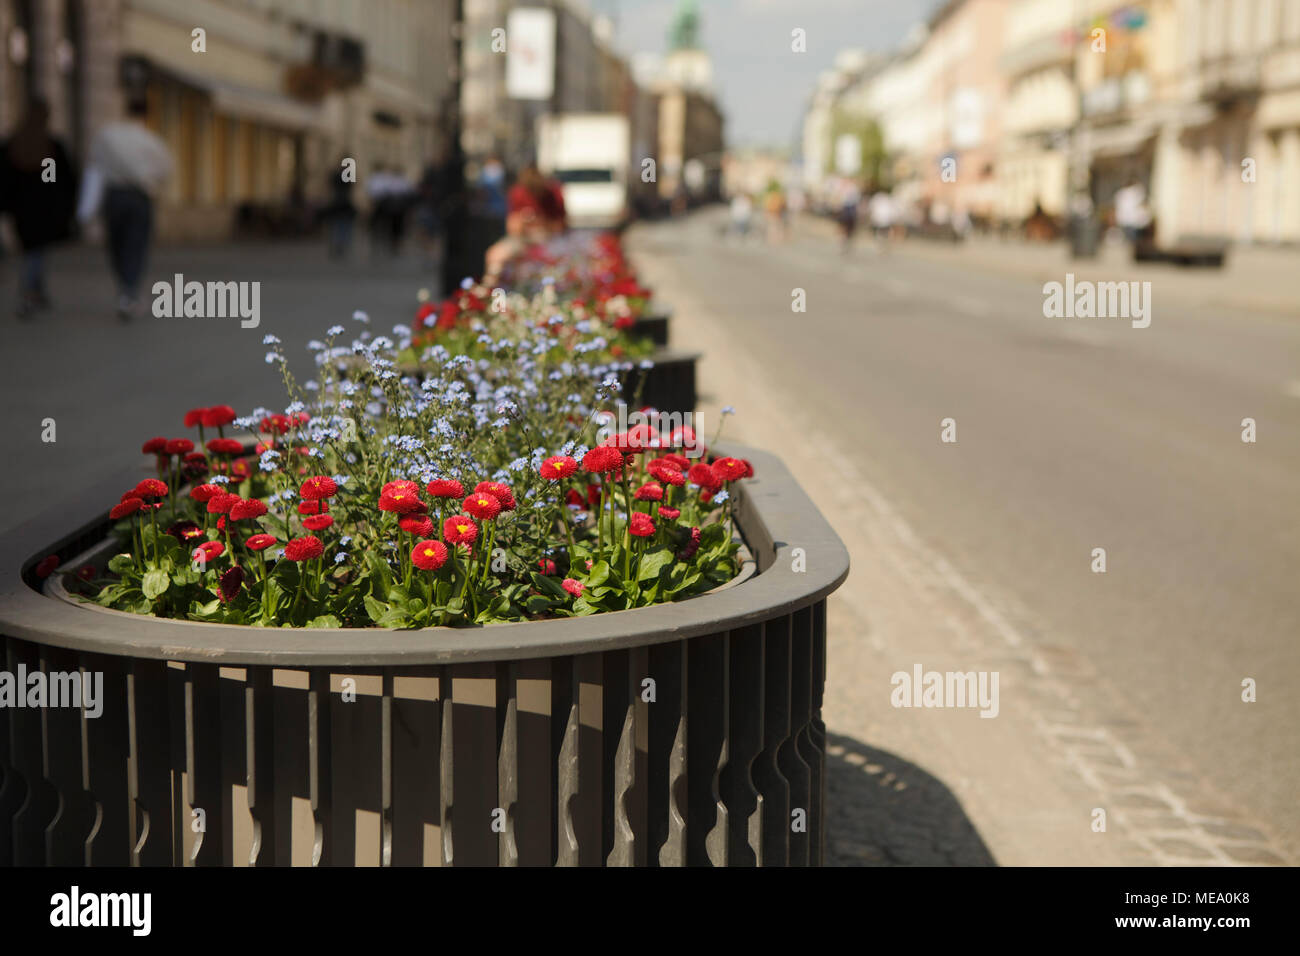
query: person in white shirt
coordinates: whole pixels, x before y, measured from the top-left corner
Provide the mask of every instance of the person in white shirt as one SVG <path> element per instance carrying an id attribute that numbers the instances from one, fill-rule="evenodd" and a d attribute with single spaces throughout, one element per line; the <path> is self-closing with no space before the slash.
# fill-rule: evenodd
<path id="1" fill-rule="evenodd" d="M 1146 204 L 1146 189 L 1134 178 L 1128 185 L 1116 191 L 1114 198 L 1115 223 L 1121 228 L 1128 242 L 1135 242 L 1139 234 L 1150 222 L 1150 214 Z"/>
<path id="2" fill-rule="evenodd" d="M 100 130 L 92 143 L 77 218 L 84 224 L 93 217 L 102 205 L 106 223 L 110 263 L 118 284 L 118 315 L 128 319 L 134 313 L 152 232 L 154 195 L 173 172 L 173 159 L 165 142 L 146 127 L 147 104 L 141 98 L 128 102 L 126 120 L 108 124 Z"/>

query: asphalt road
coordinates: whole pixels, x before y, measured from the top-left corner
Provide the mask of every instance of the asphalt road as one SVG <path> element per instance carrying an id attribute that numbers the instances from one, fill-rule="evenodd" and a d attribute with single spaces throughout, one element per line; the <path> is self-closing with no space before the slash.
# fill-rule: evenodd
<path id="1" fill-rule="evenodd" d="M 670 271 L 674 284 L 724 329 L 733 346 L 832 436 L 838 455 L 860 470 L 929 545 L 997 605 L 1021 608 L 1007 624 L 1027 640 L 1065 648 L 1082 660 L 1219 795 L 1268 828 L 1293 855 L 1300 846 L 1300 587 L 1300 323 L 1296 319 L 1207 307 L 1181 294 L 1176 272 L 1154 275 L 1151 327 L 1136 330 L 1127 319 L 1045 319 L 1041 282 L 955 265 L 940 266 L 902 250 L 876 255 L 862 245 L 845 257 L 829 237 L 809 234 L 782 246 L 719 239 L 717 214 L 641 229 L 635 243 Z M 1242 442 L 1242 419 L 1256 419 L 1258 442 Z M 956 420 L 957 442 L 940 441 L 941 420 Z M 1107 573 L 1092 572 L 1094 548 L 1106 549 Z M 1257 681 L 1257 703 L 1240 699 L 1246 677 Z M 806 292 L 807 312 L 791 311 L 796 288 Z M 690 329 L 673 329 L 687 345 Z"/>

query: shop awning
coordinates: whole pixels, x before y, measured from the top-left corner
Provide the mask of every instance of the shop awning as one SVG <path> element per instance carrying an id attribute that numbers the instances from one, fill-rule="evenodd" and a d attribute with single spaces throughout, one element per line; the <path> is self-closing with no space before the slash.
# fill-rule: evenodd
<path id="1" fill-rule="evenodd" d="M 212 99 L 215 111 L 232 117 L 260 122 L 273 126 L 294 130 L 316 129 L 325 125 L 324 112 L 319 106 L 302 102 L 280 93 L 240 85 L 218 78 L 178 69 L 166 64 L 150 62 L 152 69 L 161 75 L 208 94 Z"/>

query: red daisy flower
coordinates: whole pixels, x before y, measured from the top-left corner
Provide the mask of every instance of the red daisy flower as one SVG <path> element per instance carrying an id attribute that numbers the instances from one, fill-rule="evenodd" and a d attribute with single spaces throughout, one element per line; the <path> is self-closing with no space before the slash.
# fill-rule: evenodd
<path id="1" fill-rule="evenodd" d="M 585 585 L 581 582 L 572 578 L 565 578 L 561 584 L 563 589 L 575 597 L 581 597 L 585 589 Z"/>
<path id="2" fill-rule="evenodd" d="M 434 533 L 435 527 L 434 522 L 427 515 L 419 514 L 405 515 L 399 519 L 399 527 L 405 532 L 424 538 Z M 307 527 L 307 521 L 316 519 L 306 519 L 303 523 Z"/>
<path id="3" fill-rule="evenodd" d="M 190 521 L 180 521 L 167 528 L 167 533 L 183 543 L 201 539 L 204 535 L 203 529 L 195 523 Z"/>
<path id="4" fill-rule="evenodd" d="M 537 563 L 542 574 L 547 575 L 554 575 L 557 570 L 554 560 L 546 558 L 540 558 Z"/>
<path id="5" fill-rule="evenodd" d="M 203 423 L 202 420 L 203 415 L 208 411 L 206 408 L 195 408 L 186 412 L 184 418 L 184 427 L 196 427 Z"/>
<path id="6" fill-rule="evenodd" d="M 474 492 L 465 498 L 463 504 L 464 509 L 471 515 L 483 520 L 489 520 L 495 518 L 500 512 L 502 508 L 500 501 L 492 494 L 487 492 Z"/>
<path id="7" fill-rule="evenodd" d="M 235 410 L 229 405 L 218 405 L 202 410 L 200 416 L 201 423 L 208 427 L 219 427 L 233 423 L 237 416 Z"/>
<path id="8" fill-rule="evenodd" d="M 285 550 L 285 557 L 289 560 L 297 562 L 318 558 L 323 554 L 324 548 L 323 544 L 317 537 L 309 535 L 303 537 L 292 539 L 287 543 Z"/>
<path id="9" fill-rule="evenodd" d="M 202 484 L 191 489 L 190 493 L 190 497 L 195 500 L 202 503 L 206 503 L 217 495 L 226 493 L 222 486 L 215 484 Z"/>
<path id="10" fill-rule="evenodd" d="M 409 514 L 427 511 L 427 506 L 411 493 L 401 489 L 389 494 L 381 494 L 378 503 L 379 510 L 401 514 Z"/>
<path id="11" fill-rule="evenodd" d="M 334 519 L 331 515 L 325 514 L 306 517 L 302 519 L 302 524 L 305 529 L 312 531 L 321 531 L 333 525 Z"/>
<path id="12" fill-rule="evenodd" d="M 301 497 L 308 500 L 317 500 L 330 498 L 336 494 L 338 490 L 336 482 L 328 476 L 314 476 L 307 479 L 300 488 Z"/>
<path id="13" fill-rule="evenodd" d="M 679 454 L 673 453 L 667 453 L 660 458 L 678 467 L 678 469 L 684 471 L 688 469 L 692 463 L 691 459 Z"/>
<path id="14" fill-rule="evenodd" d="M 192 553 L 192 559 L 202 559 L 205 563 L 210 562 L 221 555 L 225 551 L 225 547 L 222 542 L 213 540 L 205 542 L 197 546 Z"/>
<path id="15" fill-rule="evenodd" d="M 701 533 L 699 527 L 691 527 L 688 540 L 681 553 L 677 554 L 678 560 L 686 561 L 693 557 L 698 550 L 701 540 Z"/>
<path id="16" fill-rule="evenodd" d="M 442 542 L 435 540 L 422 540 L 416 544 L 411 553 L 411 559 L 413 564 L 420 569 L 430 571 L 436 571 L 444 564 L 448 556 L 448 550 Z"/>
<path id="17" fill-rule="evenodd" d="M 141 498 L 159 498 L 167 495 L 168 491 L 168 485 L 160 480 L 151 478 L 140 481 L 133 491 L 133 496 Z"/>
<path id="18" fill-rule="evenodd" d="M 235 439 L 218 437 L 211 439 L 206 443 L 206 447 L 210 453 L 224 455 L 237 455 L 242 453 L 243 449 L 242 443 Z"/>
<path id="19" fill-rule="evenodd" d="M 571 457 L 563 455 L 558 455 L 546 459 L 539 468 L 539 474 L 544 478 L 550 480 L 557 480 L 570 477 L 577 469 L 577 461 Z"/>
<path id="20" fill-rule="evenodd" d="M 587 486 L 587 505 L 592 506 L 599 504 L 601 496 L 600 490 L 600 486 L 596 484 L 591 484 Z"/>
<path id="21" fill-rule="evenodd" d="M 649 515 L 642 512 L 634 512 L 630 515 L 629 528 L 631 535 L 639 537 L 647 537 L 655 534 L 655 526 Z"/>
<path id="22" fill-rule="evenodd" d="M 266 504 L 257 499 L 239 499 L 231 504 L 228 513 L 232 520 L 254 519 L 264 516 L 268 511 Z"/>
<path id="23" fill-rule="evenodd" d="M 247 539 L 245 543 L 247 548 L 254 551 L 260 551 L 276 543 L 277 539 L 273 535 L 261 533 L 252 536 Z"/>
<path id="24" fill-rule="evenodd" d="M 235 599 L 241 589 L 244 578 L 244 571 L 237 565 L 229 569 L 220 576 L 218 590 L 218 596 L 223 603 L 229 603 Z"/>
<path id="25" fill-rule="evenodd" d="M 706 491 L 712 493 L 721 489 L 722 481 L 718 474 L 708 465 L 701 462 L 691 466 L 688 473 L 689 479 Z"/>
<path id="26" fill-rule="evenodd" d="M 237 459 L 230 464 L 230 474 L 238 478 L 248 478 L 251 474 L 251 468 L 247 459 Z"/>
<path id="27" fill-rule="evenodd" d="M 681 487 L 685 482 L 685 477 L 680 469 L 672 462 L 663 457 L 649 462 L 646 467 L 650 475 L 661 482 Z"/>
<path id="28" fill-rule="evenodd" d="M 275 414 L 263 418 L 259 423 L 259 432 L 267 434 L 278 434 L 283 435 L 291 428 L 293 423 L 287 416 L 279 414 Z"/>
<path id="29" fill-rule="evenodd" d="M 82 581 L 89 582 L 95 578 L 96 574 L 95 568 L 90 565 L 85 565 L 77 570 L 76 574 Z"/>
<path id="30" fill-rule="evenodd" d="M 223 491 L 213 496 L 207 502 L 207 512 L 211 514 L 227 514 L 235 504 L 241 500 L 239 496 L 234 494 Z"/>
<path id="31" fill-rule="evenodd" d="M 716 460 L 712 466 L 718 477 L 725 481 L 733 481 L 746 477 L 746 463 L 739 459 L 731 457 L 724 457 Z"/>
<path id="32" fill-rule="evenodd" d="M 751 462 L 746 459 L 740 459 L 745 468 L 745 473 L 743 477 L 750 478 L 754 476 L 754 469 Z"/>
<path id="33" fill-rule="evenodd" d="M 662 500 L 664 494 L 664 490 L 661 485 L 651 482 L 643 485 L 637 489 L 634 496 L 636 500 L 643 501 L 658 501 Z"/>
<path id="34" fill-rule="evenodd" d="M 167 441 L 166 437 L 159 436 L 150 439 L 142 445 L 142 453 L 147 454 L 164 454 L 166 449 Z"/>
<path id="35" fill-rule="evenodd" d="M 623 463 L 623 454 L 617 449 L 608 445 L 601 445 L 590 450 L 584 457 L 582 465 L 585 470 L 592 473 L 601 473 L 610 472 L 620 468 Z"/>
<path id="36" fill-rule="evenodd" d="M 439 498 L 461 498 L 464 494 L 463 485 L 458 481 L 450 479 L 436 479 L 428 483 L 427 490 L 431 496 Z"/>
<path id="37" fill-rule="evenodd" d="M 410 480 L 400 479 L 387 482 L 381 489 L 381 494 L 392 494 L 397 491 L 401 491 L 418 497 L 421 490 L 418 484 Z"/>
<path id="38" fill-rule="evenodd" d="M 478 527 L 469 515 L 457 514 L 446 519 L 443 524 L 443 534 L 446 541 L 452 544 L 462 544 L 471 545 L 478 537 Z"/>
<path id="39" fill-rule="evenodd" d="M 497 498 L 503 511 L 513 511 L 517 505 L 510 487 L 500 482 L 484 481 L 475 486 L 474 493 L 485 492 Z"/>
<path id="40" fill-rule="evenodd" d="M 671 521 L 678 519 L 681 510 L 670 507 L 664 506 L 660 506 L 657 512 L 659 516 Z"/>
<path id="41" fill-rule="evenodd" d="M 178 438 L 167 441 L 164 450 L 166 454 L 176 456 L 184 455 L 194 450 L 194 444 L 191 440 L 184 438 Z"/>
<path id="42" fill-rule="evenodd" d="M 618 449 L 626 454 L 631 454 L 655 447 L 658 437 L 656 431 L 648 424 L 643 423 L 629 428 L 626 432 L 614 435 L 607 439 L 603 444 Z"/>
<path id="43" fill-rule="evenodd" d="M 118 520 L 139 511 L 143 506 L 143 501 L 137 497 L 128 497 L 110 510 L 109 514 L 110 520 Z"/>
<path id="44" fill-rule="evenodd" d="M 59 565 L 61 559 L 56 555 L 49 555 L 36 564 L 34 571 L 37 577 L 43 579 L 49 577 Z"/>
<path id="45" fill-rule="evenodd" d="M 697 437 L 693 429 L 689 426 L 684 425 L 671 430 L 669 438 L 669 443 L 672 447 L 703 448 L 703 444 L 697 440 Z"/>
<path id="46" fill-rule="evenodd" d="M 570 489 L 566 495 L 566 504 L 573 507 L 582 508 L 586 506 L 586 499 L 575 489 Z"/>

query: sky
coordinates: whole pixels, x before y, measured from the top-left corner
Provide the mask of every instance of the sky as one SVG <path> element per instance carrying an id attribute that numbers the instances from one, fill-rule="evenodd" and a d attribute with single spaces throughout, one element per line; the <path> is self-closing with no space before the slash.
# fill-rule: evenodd
<path id="1" fill-rule="evenodd" d="M 699 0 L 702 43 L 713 59 L 716 90 L 726 118 L 727 145 L 792 147 L 801 127 L 803 113 L 819 74 L 832 66 L 836 53 L 850 47 L 880 53 L 897 47 L 910 27 L 926 18 L 938 0 Z M 615 17 L 617 46 L 625 54 L 665 52 L 667 35 L 678 0 L 588 0 L 591 10 Z M 792 32 L 796 27 L 805 30 L 806 53 L 791 52 Z"/>

